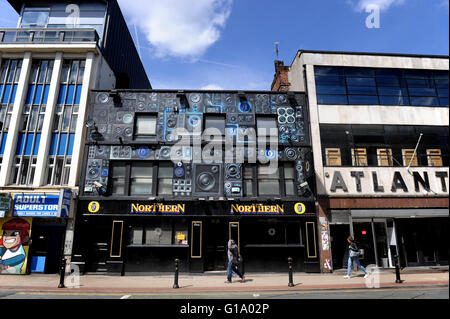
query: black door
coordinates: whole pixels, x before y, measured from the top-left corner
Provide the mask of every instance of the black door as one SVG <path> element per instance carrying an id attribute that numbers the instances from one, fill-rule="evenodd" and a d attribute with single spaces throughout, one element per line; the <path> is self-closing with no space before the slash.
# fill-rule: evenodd
<path id="1" fill-rule="evenodd" d="M 65 230 L 65 225 L 34 225 L 32 232 L 32 243 L 30 247 L 31 251 L 31 257 L 45 257 L 45 262 L 44 273 L 49 274 L 53 274 L 58 273 L 60 264 Z"/>
<path id="2" fill-rule="evenodd" d="M 330 225 L 331 245 L 333 268 L 335 270 L 347 268 L 348 252 L 348 244 L 347 239 L 350 234 L 350 224 L 345 224 L 343 225 Z"/>
<path id="3" fill-rule="evenodd" d="M 204 236 L 203 243 L 205 246 L 205 270 L 208 271 L 225 270 L 227 263 L 227 252 L 226 248 L 228 240 L 228 221 L 221 219 L 212 219 L 205 222 Z"/>

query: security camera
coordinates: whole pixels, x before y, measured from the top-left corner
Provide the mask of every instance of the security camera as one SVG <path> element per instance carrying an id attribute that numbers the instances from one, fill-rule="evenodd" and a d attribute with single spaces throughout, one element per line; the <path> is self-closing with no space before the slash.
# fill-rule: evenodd
<path id="1" fill-rule="evenodd" d="M 100 183 L 96 181 L 95 180 L 94 185 L 98 188 L 103 188 L 103 184 Z"/>
<path id="2" fill-rule="evenodd" d="M 308 187 L 308 183 L 306 182 L 303 183 L 299 185 L 299 186 L 303 188 Z"/>

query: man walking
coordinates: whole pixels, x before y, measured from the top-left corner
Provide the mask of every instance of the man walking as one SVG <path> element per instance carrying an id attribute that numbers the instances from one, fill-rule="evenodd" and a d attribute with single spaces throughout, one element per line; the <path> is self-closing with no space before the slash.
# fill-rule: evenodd
<path id="1" fill-rule="evenodd" d="M 224 283 L 232 283 L 232 276 L 233 272 L 237 274 L 241 279 L 241 282 L 245 282 L 245 276 L 243 276 L 240 272 L 238 268 L 238 265 L 240 260 L 238 248 L 234 241 L 235 240 L 230 239 L 228 243 L 228 247 L 227 251 L 228 257 L 227 278 L 227 281 Z"/>

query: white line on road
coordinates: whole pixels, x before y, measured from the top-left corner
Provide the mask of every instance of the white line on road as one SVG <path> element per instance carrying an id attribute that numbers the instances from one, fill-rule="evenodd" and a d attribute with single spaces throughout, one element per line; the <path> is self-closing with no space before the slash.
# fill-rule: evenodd
<path id="1" fill-rule="evenodd" d="M 127 299 L 131 297 L 131 295 L 126 295 L 120 298 L 121 299 Z"/>

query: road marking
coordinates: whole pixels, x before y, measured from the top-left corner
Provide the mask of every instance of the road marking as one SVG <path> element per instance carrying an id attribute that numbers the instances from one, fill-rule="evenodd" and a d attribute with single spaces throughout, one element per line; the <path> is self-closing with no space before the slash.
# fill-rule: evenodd
<path id="1" fill-rule="evenodd" d="M 131 295 L 126 295 L 120 298 L 121 299 L 127 299 L 131 297 Z"/>

